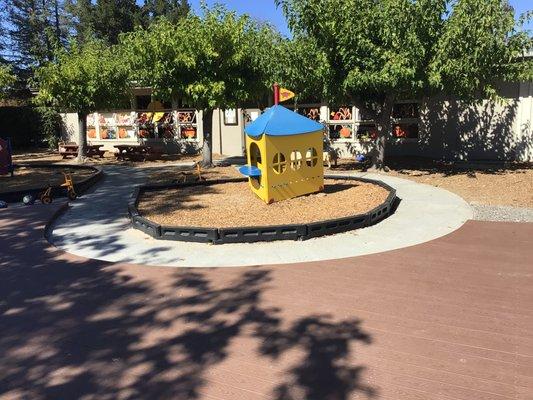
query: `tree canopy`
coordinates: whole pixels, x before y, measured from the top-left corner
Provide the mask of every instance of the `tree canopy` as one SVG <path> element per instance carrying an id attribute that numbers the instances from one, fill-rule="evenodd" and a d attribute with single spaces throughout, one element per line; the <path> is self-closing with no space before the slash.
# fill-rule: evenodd
<path id="1" fill-rule="evenodd" d="M 85 114 L 98 110 L 115 107 L 125 101 L 129 89 L 128 72 L 122 61 L 116 58 L 116 50 L 102 41 L 94 39 L 82 45 L 72 41 L 68 49 L 58 49 L 53 60 L 44 65 L 36 71 L 34 80 L 39 90 L 35 98 L 37 104 L 57 107 Z"/>
<path id="2" fill-rule="evenodd" d="M 85 155 L 86 135 L 86 116 L 93 111 L 119 107 L 127 102 L 130 85 L 128 71 L 121 60 L 117 58 L 117 49 L 100 40 L 92 39 L 81 45 L 72 41 L 67 49 L 57 49 L 52 60 L 41 67 L 35 72 L 34 83 L 39 89 L 34 101 L 39 105 L 58 108 L 63 111 L 74 111 L 78 113 L 79 123 L 79 146 L 78 161 L 82 162 Z"/>
<path id="3" fill-rule="evenodd" d="M 495 96 L 497 83 L 519 79 L 532 65 L 521 61 L 520 57 L 531 41 L 527 33 L 519 30 L 515 24 L 514 14 L 505 0 L 455 0 L 275 0 L 282 7 L 295 36 L 310 37 L 326 58 L 330 69 L 324 92 L 329 102 L 351 102 L 375 118 L 378 128 L 377 152 L 375 156 L 375 164 L 382 164 L 384 155 L 385 136 L 389 134 L 394 101 L 403 98 L 414 98 L 439 93 L 443 93 L 469 99 L 479 96 Z"/>
<path id="4" fill-rule="evenodd" d="M 131 79 L 139 85 L 151 87 L 155 98 L 170 101 L 179 97 L 191 106 L 203 109 L 225 106 L 231 107 L 253 99 L 265 89 L 265 74 L 254 51 L 261 46 L 270 46 L 270 40 L 274 38 L 275 34 L 270 27 L 260 25 L 246 16 L 239 16 L 220 7 L 209 10 L 202 16 L 190 15 L 174 24 L 163 17 L 145 29 L 140 29 L 122 36 L 121 43 L 124 58 L 130 67 Z"/>
<path id="5" fill-rule="evenodd" d="M 7 65 L 0 64 L 0 99 L 2 99 L 5 95 L 9 89 L 15 82 L 15 77 L 12 73 L 11 68 Z"/>
<path id="6" fill-rule="evenodd" d="M 153 96 L 161 100 L 171 101 L 179 98 L 191 107 L 204 111 L 204 164 L 211 164 L 210 135 L 212 110 L 216 107 L 234 107 L 252 101 L 260 101 L 269 80 L 267 65 L 259 55 L 259 49 L 272 48 L 272 43 L 277 40 L 276 34 L 269 26 L 259 24 L 247 16 L 238 16 L 218 5 L 209 10 L 204 8 L 204 14 L 200 16 L 190 14 L 174 23 L 162 18 L 145 29 L 138 29 L 131 33 L 123 35 L 120 42 L 124 52 L 123 56 L 130 68 L 132 81 L 139 85 L 152 87 Z"/>

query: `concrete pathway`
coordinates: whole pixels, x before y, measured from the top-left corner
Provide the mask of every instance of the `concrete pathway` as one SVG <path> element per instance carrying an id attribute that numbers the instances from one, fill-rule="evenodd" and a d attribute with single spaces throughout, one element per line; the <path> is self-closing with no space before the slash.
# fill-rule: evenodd
<path id="1" fill-rule="evenodd" d="M 432 240 L 456 230 L 472 217 L 472 211 L 469 205 L 458 196 L 445 190 L 403 179 L 370 173 L 357 173 L 353 175 L 374 179 L 380 179 L 396 189 L 401 202 L 395 214 L 375 226 L 351 232 L 299 242 L 286 241 L 266 243 L 214 245 L 156 240 L 130 227 L 127 215 L 126 204 L 135 186 L 145 182 L 147 169 L 137 169 L 119 166 L 105 167 L 106 177 L 93 191 L 73 203 L 71 208 L 55 223 L 49 237 L 53 244 L 72 254 L 89 258 L 113 262 L 124 262 L 148 265 L 202 267 L 244 266 L 262 264 L 281 264 L 336 259 L 382 252 L 414 245 Z"/>

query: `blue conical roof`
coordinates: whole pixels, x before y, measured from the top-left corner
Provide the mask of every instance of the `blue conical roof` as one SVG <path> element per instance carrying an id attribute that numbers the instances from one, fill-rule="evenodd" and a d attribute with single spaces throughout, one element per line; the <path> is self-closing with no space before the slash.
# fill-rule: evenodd
<path id="1" fill-rule="evenodd" d="M 246 134 L 253 137 L 257 137 L 263 134 L 271 136 L 283 136 L 305 134 L 323 130 L 323 125 L 284 107 L 280 105 L 275 105 L 266 111 L 244 129 Z"/>

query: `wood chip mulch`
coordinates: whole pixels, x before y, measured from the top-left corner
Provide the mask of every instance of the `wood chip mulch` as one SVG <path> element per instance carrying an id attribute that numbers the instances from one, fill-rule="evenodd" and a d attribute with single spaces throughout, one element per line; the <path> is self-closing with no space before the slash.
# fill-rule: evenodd
<path id="1" fill-rule="evenodd" d="M 341 180 L 326 180 L 323 192 L 295 198 L 267 205 L 249 190 L 248 182 L 230 183 L 208 186 L 199 186 L 146 193 L 140 198 L 139 207 L 140 214 L 157 223 L 164 225 L 226 228 L 228 227 L 263 226 L 314 222 L 364 213 L 383 203 L 388 195 L 388 191 L 377 185 L 355 181 L 349 182 Z"/>

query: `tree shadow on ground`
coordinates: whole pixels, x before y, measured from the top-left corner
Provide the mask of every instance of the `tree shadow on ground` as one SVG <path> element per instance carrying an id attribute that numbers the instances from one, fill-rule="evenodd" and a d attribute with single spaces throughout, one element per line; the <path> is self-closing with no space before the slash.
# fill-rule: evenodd
<path id="1" fill-rule="evenodd" d="M 241 365 L 240 357 L 246 357 L 265 373 L 269 373 L 272 360 L 279 360 L 287 352 L 298 350 L 302 358 L 293 364 L 280 364 L 284 372 L 274 385 L 255 389 L 278 399 L 347 399 L 359 392 L 370 398 L 376 392 L 360 382 L 362 367 L 353 360 L 357 345 L 372 343 L 358 320 L 335 320 L 329 316 L 303 312 L 298 315 L 289 315 L 269 300 L 267 294 L 274 282 L 273 271 L 267 268 L 233 269 L 228 270 L 208 269 L 197 272 L 181 269 L 116 265 L 69 256 L 48 245 L 42 238 L 43 223 L 53 208 L 33 208 L 0 210 L 0 352 L 2 356 L 0 367 L 0 397 L 42 399 L 95 397 L 101 399 L 128 399 L 149 398 L 200 399 L 205 391 L 221 386 L 226 398 L 242 397 L 242 392 L 224 382 L 234 374 L 240 374 L 239 383 L 244 388 L 258 386 L 260 375 L 247 375 L 246 364 L 217 378 L 217 367 L 229 359 L 234 359 L 233 365 Z"/>
<path id="2" fill-rule="evenodd" d="M 351 188 L 359 186 L 359 184 L 355 183 L 357 181 L 346 181 L 348 182 L 341 181 L 343 182 L 332 180 L 326 179 L 324 182 L 324 188 L 322 192 L 327 194 L 331 194 L 339 192 L 350 189 Z"/>

